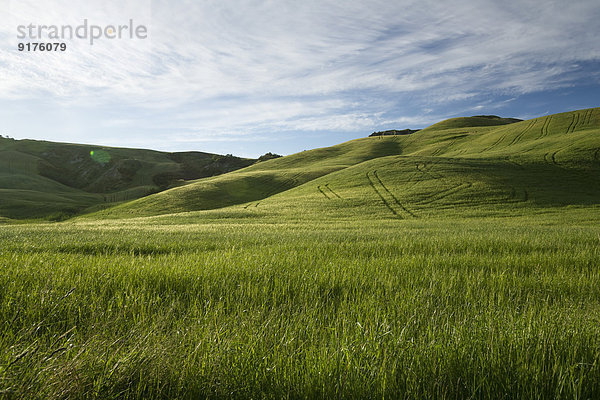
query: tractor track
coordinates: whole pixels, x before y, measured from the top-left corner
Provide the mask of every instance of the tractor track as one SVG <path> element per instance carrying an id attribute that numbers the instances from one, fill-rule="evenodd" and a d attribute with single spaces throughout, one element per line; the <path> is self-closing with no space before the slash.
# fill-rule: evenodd
<path id="1" fill-rule="evenodd" d="M 431 162 L 424 162 L 420 165 L 417 165 L 417 170 L 419 170 L 422 174 L 427 175 L 434 179 L 436 179 L 441 178 L 435 174 L 432 170 L 430 166 Z"/>
<path id="2" fill-rule="evenodd" d="M 521 139 L 523 135 L 533 127 L 537 121 L 538 120 L 532 120 L 520 133 L 516 135 L 509 145 L 509 146 L 517 143 Z"/>
<path id="3" fill-rule="evenodd" d="M 378 182 L 383 188 L 393 199 L 397 206 L 401 208 L 404 211 L 413 217 L 415 217 L 415 215 L 402 204 L 397 198 L 385 185 L 377 173 L 376 169 L 373 173 Z"/>
<path id="4" fill-rule="evenodd" d="M 501 135 L 494 143 L 483 150 L 483 152 L 490 150 L 498 145 L 507 135 L 505 134 L 503 135 Z"/>
<path id="5" fill-rule="evenodd" d="M 589 109 L 584 116 L 584 119 L 582 125 L 585 126 L 586 126 L 590 124 L 592 115 L 594 110 L 593 109 Z"/>
<path id="6" fill-rule="evenodd" d="M 549 165 L 550 163 L 547 158 L 547 157 L 549 153 L 547 152 L 546 152 L 543 157 L 544 158 L 544 162 L 548 163 Z"/>
<path id="7" fill-rule="evenodd" d="M 421 167 L 420 168 L 418 163 L 415 164 L 418 171 L 425 175 L 427 175 L 434 179 L 443 179 L 443 176 L 439 174 L 433 172 L 429 166 L 430 162 L 429 164 L 424 162 L 423 162 Z"/>
<path id="8" fill-rule="evenodd" d="M 547 116 L 542 126 L 540 132 L 541 130 L 540 136 L 537 138 L 540 139 L 548 135 L 548 130 L 550 123 L 552 119 L 552 116 Z"/>
<path id="9" fill-rule="evenodd" d="M 415 217 L 415 215 L 400 203 L 396 197 L 391 193 L 383 183 L 377 174 L 376 170 L 370 171 L 365 174 L 368 180 L 371 187 L 379 197 L 387 208 L 396 216 L 405 220 L 406 216 L 401 214 L 404 213 L 411 217 Z M 394 200 L 392 201 L 388 200 L 385 195 L 389 196 Z M 394 202 L 399 210 L 393 207 Z M 383 189 L 378 189 L 378 184 Z"/>
<path id="10" fill-rule="evenodd" d="M 317 188 L 328 200 L 332 200 L 334 199 L 327 194 L 328 193 L 329 193 L 339 199 L 343 198 L 337 194 L 334 190 L 329 187 L 329 182 L 328 184 L 322 185 L 318 185 Z"/>
<path id="11" fill-rule="evenodd" d="M 260 202 L 257 202 L 257 203 L 253 205 L 253 203 L 250 203 L 243 207 L 244 210 L 245 208 L 245 210 L 253 206 L 255 208 L 257 208 L 259 206 Z"/>
<path id="12" fill-rule="evenodd" d="M 329 183 L 325 185 L 325 186 L 333 195 L 339 199 L 342 199 L 342 197 L 336 193 L 333 189 L 331 189 L 329 185 L 330 185 Z"/>
<path id="13" fill-rule="evenodd" d="M 566 134 L 570 133 L 571 132 L 571 128 L 573 127 L 576 120 L 576 117 L 577 113 L 574 113 L 573 112 L 571 121 L 568 127 L 567 126 Z"/>
<path id="14" fill-rule="evenodd" d="M 589 115 L 587 123 L 588 125 L 591 124 L 591 121 L 595 111 L 596 111 L 595 109 L 591 109 Z"/>
<path id="15" fill-rule="evenodd" d="M 548 152 L 544 154 L 544 161 L 548 164 L 558 166 L 560 167 L 559 163 L 556 160 L 556 154 L 561 150 L 559 150 L 552 152 L 553 153 Z"/>
<path id="16" fill-rule="evenodd" d="M 426 199 L 416 203 L 416 204 L 421 205 L 426 205 L 445 198 L 461 191 L 470 188 L 472 185 L 472 182 L 462 183 L 447 189 L 438 192 L 434 195 Z"/>
<path id="17" fill-rule="evenodd" d="M 574 113 L 573 116 L 571 123 L 567 129 L 567 134 L 569 133 L 573 133 L 577 128 L 579 126 L 584 122 L 587 114 L 587 111 L 583 116 L 583 120 L 580 124 L 581 114 L 579 113 Z"/>
<path id="18" fill-rule="evenodd" d="M 317 188 L 320 193 L 328 200 L 332 200 L 325 192 L 322 188 L 322 186 L 318 185 Z"/>
<path id="19" fill-rule="evenodd" d="M 369 172 L 367 172 L 366 175 L 367 178 L 371 187 L 376 193 L 383 202 L 386 207 L 396 216 L 400 218 L 402 218 L 397 212 L 394 208 L 391 207 L 391 206 L 384 197 L 379 191 L 376 187 L 374 182 L 369 175 Z"/>

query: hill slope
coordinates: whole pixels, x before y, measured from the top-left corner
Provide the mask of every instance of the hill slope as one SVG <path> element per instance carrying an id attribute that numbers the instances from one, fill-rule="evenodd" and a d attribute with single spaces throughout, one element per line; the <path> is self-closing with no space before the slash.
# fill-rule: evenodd
<path id="1" fill-rule="evenodd" d="M 507 213 L 518 208 L 560 207 L 567 205 L 597 205 L 600 198 L 600 108 L 558 114 L 525 121 L 484 117 L 473 117 L 444 121 L 409 136 L 387 136 L 363 138 L 327 148 L 312 150 L 273 160 L 220 176 L 196 181 L 188 185 L 126 203 L 99 213 L 96 217 L 134 217 L 213 209 L 239 204 L 244 212 L 255 213 L 260 210 L 276 213 L 295 213 L 302 217 L 309 215 L 350 215 L 354 212 L 369 212 L 378 217 L 416 218 L 453 212 L 485 213 L 498 212 Z"/>
<path id="2" fill-rule="evenodd" d="M 166 153 L 156 151 L 95 146 L 0 138 L 0 216 L 15 218 L 45 217 L 51 215 L 74 214 L 93 206 L 104 206 L 141 197 L 167 188 L 181 179 L 192 179 L 211 176 L 235 170 L 252 164 L 255 160 L 197 152 L 177 153 Z"/>

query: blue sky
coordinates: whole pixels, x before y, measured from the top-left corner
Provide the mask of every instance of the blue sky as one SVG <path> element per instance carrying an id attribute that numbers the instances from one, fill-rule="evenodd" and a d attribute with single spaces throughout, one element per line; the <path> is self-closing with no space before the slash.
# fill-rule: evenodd
<path id="1" fill-rule="evenodd" d="M 551 113 L 600 106 L 600 4 L 597 0 L 551 1 L 426 0 L 416 1 L 241 0 L 199 1 L 165 0 L 13 1 L 0 0 L 0 134 L 13 137 L 178 151 L 193 150 L 254 157 L 269 151 L 287 154 L 365 136 L 375 130 L 421 128 L 449 117 L 488 114 L 525 119 Z M 17 25 L 81 25 L 84 19 L 99 26 L 127 24 L 130 19 L 148 28 L 147 39 L 98 39 L 93 46 L 81 39 L 66 39 L 67 52 L 45 53 L 17 52 Z"/>

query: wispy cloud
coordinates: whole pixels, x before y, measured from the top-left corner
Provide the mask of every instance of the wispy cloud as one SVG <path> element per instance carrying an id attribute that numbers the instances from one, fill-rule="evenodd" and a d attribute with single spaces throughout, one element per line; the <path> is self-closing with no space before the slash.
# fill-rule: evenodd
<path id="1" fill-rule="evenodd" d="M 342 2 L 319 0 L 292 1 L 240 0 L 233 1 L 137 0 L 133 1 L 95 0 L 74 3 L 66 0 L 49 0 L 42 5 L 32 0 L 8 1 L 9 5 L 0 32 L 0 99 L 49 99 L 62 106 L 95 107 L 133 110 L 144 117 L 132 117 L 110 112 L 113 127 L 170 125 L 175 131 L 216 136 L 230 132 L 253 133 L 266 130 L 349 131 L 363 130 L 393 121 L 424 123 L 445 113 L 455 105 L 473 99 L 464 109 L 474 109 L 488 98 L 498 94 L 513 96 L 573 85 L 589 76 L 582 63 L 600 60 L 599 35 L 600 6 L 596 0 L 576 0 L 567 6 L 563 1 L 516 0 L 504 2 L 489 0 L 361 1 L 349 0 Z M 148 40 L 102 40 L 91 46 L 84 41 L 69 41 L 66 53 L 17 53 L 16 26 L 20 24 L 80 24 L 85 17 L 97 24 L 122 23 L 132 19 L 149 27 Z"/>

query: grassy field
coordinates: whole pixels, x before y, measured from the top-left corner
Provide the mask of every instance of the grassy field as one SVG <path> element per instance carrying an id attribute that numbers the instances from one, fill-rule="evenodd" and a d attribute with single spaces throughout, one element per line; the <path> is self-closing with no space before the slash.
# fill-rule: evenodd
<path id="1" fill-rule="evenodd" d="M 272 160 L 217 177 L 200 180 L 106 210 L 61 223 L 20 224 L 0 217 L 0 399 L 141 398 L 401 398 L 412 399 L 519 398 L 600 399 L 600 108 L 501 125 L 475 118 L 450 120 L 408 136 L 368 138 Z"/>
<path id="2" fill-rule="evenodd" d="M 16 219 L 41 219 L 60 220 L 82 213 L 98 210 L 155 193 L 180 183 L 179 179 L 192 179 L 216 175 L 251 165 L 255 160 L 197 152 L 168 153 L 149 150 L 27 140 L 16 140 L 0 137 L 0 216 Z"/>
<path id="3" fill-rule="evenodd" d="M 266 217 L 235 219 L 235 211 L 203 212 L 171 217 L 93 223 L 5 226 L 1 231 L 0 320 L 4 321 L 0 339 L 0 396 L 7 398 L 433 398 L 598 398 L 600 387 L 600 212 L 576 208 L 534 217 L 407 220 L 317 220 L 301 223 Z"/>
<path id="4" fill-rule="evenodd" d="M 235 205 L 243 206 L 249 214 L 257 204 L 268 213 L 279 212 L 286 218 L 299 206 L 319 214 L 329 210 L 336 215 L 361 208 L 361 213 L 381 213 L 380 202 L 385 203 L 389 213 L 401 218 L 423 217 L 457 211 L 487 215 L 524 208 L 528 209 L 579 204 L 597 204 L 600 194 L 600 108 L 558 114 L 509 124 L 506 119 L 457 118 L 439 123 L 411 135 L 362 138 L 327 148 L 316 149 L 261 163 L 220 176 L 190 182 L 185 185 L 92 214 L 91 218 L 127 218 L 214 209 Z"/>

